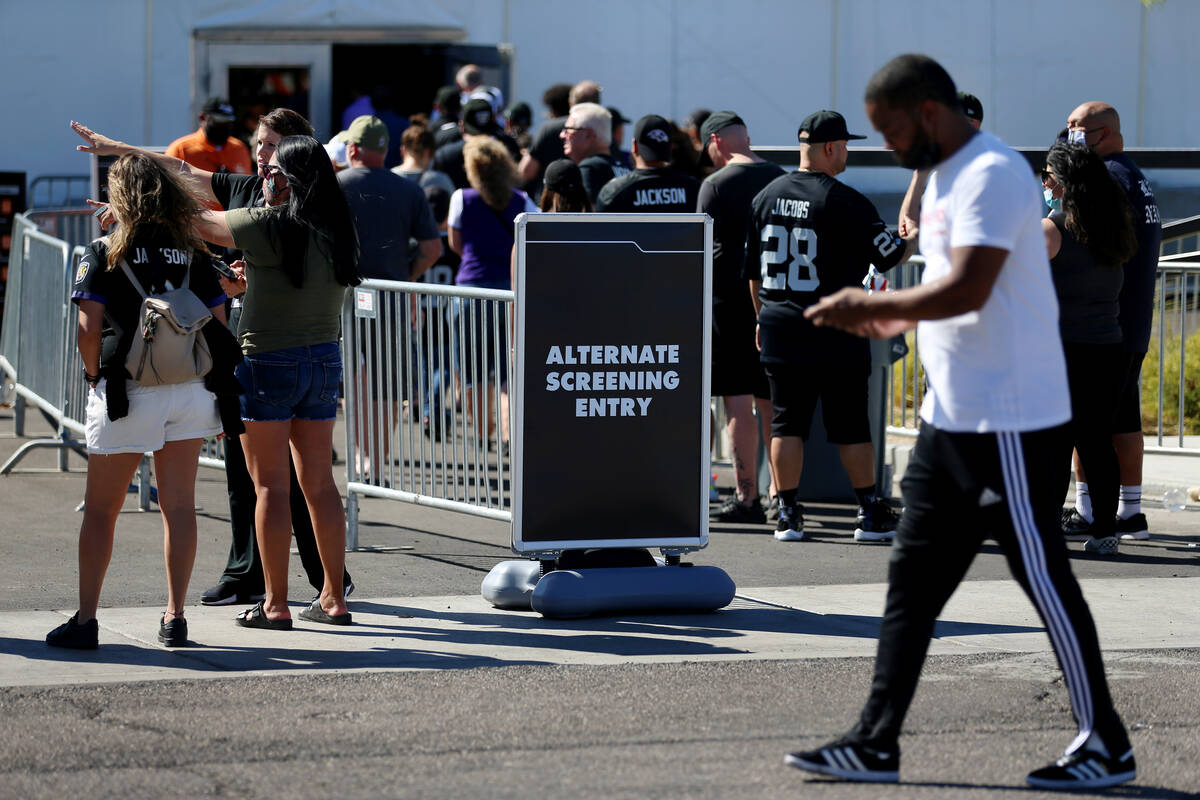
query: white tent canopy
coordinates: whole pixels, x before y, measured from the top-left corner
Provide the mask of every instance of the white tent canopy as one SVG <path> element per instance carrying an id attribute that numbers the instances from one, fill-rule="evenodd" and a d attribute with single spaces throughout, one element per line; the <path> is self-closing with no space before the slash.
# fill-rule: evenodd
<path id="1" fill-rule="evenodd" d="M 460 40 L 466 38 L 466 27 L 463 22 L 432 0 L 406 0 L 402 3 L 386 0 L 261 0 L 249 4 L 235 2 L 227 3 L 229 9 L 195 21 L 194 31 L 198 38 L 306 38 L 318 36 L 325 41 L 347 38 L 356 39 L 437 38 L 441 40 Z"/>

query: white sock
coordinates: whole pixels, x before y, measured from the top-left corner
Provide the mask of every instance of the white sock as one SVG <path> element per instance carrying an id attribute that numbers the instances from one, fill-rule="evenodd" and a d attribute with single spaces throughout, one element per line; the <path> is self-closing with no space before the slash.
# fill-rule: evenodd
<path id="1" fill-rule="evenodd" d="M 1117 516 L 1122 519 L 1128 519 L 1137 514 L 1141 513 L 1141 485 L 1121 485 L 1119 492 L 1119 502 L 1117 512 Z"/>
<path id="2" fill-rule="evenodd" d="M 1076 481 L 1076 495 L 1075 508 L 1081 517 L 1089 523 L 1093 521 L 1093 511 L 1087 482 L 1083 481 Z"/>

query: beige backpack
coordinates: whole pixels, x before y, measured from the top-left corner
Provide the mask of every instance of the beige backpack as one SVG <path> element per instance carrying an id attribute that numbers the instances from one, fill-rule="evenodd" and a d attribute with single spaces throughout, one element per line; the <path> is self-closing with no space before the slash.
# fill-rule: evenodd
<path id="1" fill-rule="evenodd" d="M 134 333 L 125 366 L 133 381 L 142 387 L 184 383 L 204 376 L 212 369 L 213 361 L 201 329 L 211 318 L 208 308 L 188 287 L 192 255 L 190 251 L 182 287 L 158 295 L 148 296 L 125 260 L 120 265 L 133 286 L 143 298 L 138 317 L 138 328 Z"/>

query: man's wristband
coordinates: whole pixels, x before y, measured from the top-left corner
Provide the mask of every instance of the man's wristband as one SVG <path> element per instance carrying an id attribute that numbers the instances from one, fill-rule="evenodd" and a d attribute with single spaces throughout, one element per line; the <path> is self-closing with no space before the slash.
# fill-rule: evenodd
<path id="1" fill-rule="evenodd" d="M 100 375 L 94 375 L 87 372 L 86 368 L 83 368 L 83 377 L 88 385 L 94 388 L 98 383 L 100 379 Z"/>

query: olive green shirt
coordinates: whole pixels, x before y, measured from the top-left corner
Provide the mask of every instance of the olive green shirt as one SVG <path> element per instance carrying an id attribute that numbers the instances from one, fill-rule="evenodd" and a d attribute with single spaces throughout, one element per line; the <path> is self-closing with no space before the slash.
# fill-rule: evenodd
<path id="1" fill-rule="evenodd" d="M 282 268 L 282 243 L 278 233 L 278 212 L 270 209 L 246 208 L 228 211 L 226 217 L 236 247 L 243 251 L 246 264 L 247 289 L 237 334 L 244 353 L 248 354 L 337 342 L 340 334 L 340 319 L 346 288 L 335 280 L 332 264 L 310 236 L 302 287 L 296 288 Z"/>

